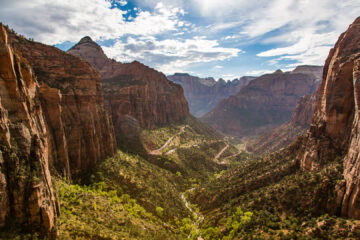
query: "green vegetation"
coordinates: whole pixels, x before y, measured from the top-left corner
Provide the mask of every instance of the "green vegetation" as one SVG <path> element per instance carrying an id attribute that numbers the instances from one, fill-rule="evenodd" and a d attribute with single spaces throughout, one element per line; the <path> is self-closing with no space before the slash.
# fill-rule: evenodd
<path id="1" fill-rule="evenodd" d="M 218 172 L 224 169 L 224 165 L 223 167 L 213 160 L 217 154 L 226 144 L 222 136 L 217 133 L 211 128 L 192 117 L 188 117 L 181 125 L 177 124 L 173 124 L 168 126 L 152 130 L 144 130 L 141 134 L 141 140 L 145 149 L 149 152 L 156 149 L 160 149 L 168 140 L 172 138 L 169 144 L 160 151 L 159 155 L 148 157 L 149 161 L 156 165 L 179 175 L 186 181 L 191 178 L 196 178 L 201 182 L 205 182 L 212 177 L 214 172 Z M 231 145 L 223 154 L 219 160 L 230 155 L 234 155 L 238 152 L 236 148 Z"/>
<path id="2" fill-rule="evenodd" d="M 161 207 L 163 210 L 162 216 L 158 217 L 172 218 L 177 217 L 181 218 L 185 216 L 186 210 L 180 198 L 179 199 L 180 193 L 186 189 L 185 183 L 183 179 L 174 173 L 153 164 L 142 157 L 137 155 L 129 154 L 123 152 L 119 150 L 116 155 L 105 160 L 98 165 L 95 172 L 91 178 L 93 183 L 105 183 L 110 189 L 119 193 L 125 193 L 134 197 L 148 211 L 157 214 L 157 207 Z"/>
<path id="3" fill-rule="evenodd" d="M 58 223 L 59 233 L 62 239 L 165 239 L 169 237 L 173 239 L 181 239 L 172 231 L 171 227 L 165 225 L 160 218 L 148 212 L 127 194 L 122 194 L 114 190 L 104 182 L 100 182 L 87 186 L 83 186 L 71 184 L 59 179 L 55 179 L 56 186 L 59 190 L 61 213 Z"/>
<path id="4" fill-rule="evenodd" d="M 75 185 L 56 178 L 56 183 L 59 193 L 62 213 L 58 222 L 60 235 L 65 239 L 185 239 L 190 234 L 194 239 L 199 233 L 195 227 L 196 218 L 186 208 L 180 194 L 191 187 L 198 186 L 214 176 L 215 171 L 224 175 L 225 170 L 213 161 L 214 156 L 226 145 L 211 129 L 190 118 L 181 125 L 173 125 L 151 130 L 143 130 L 138 140 L 145 153 L 134 154 L 135 151 L 126 152 L 121 150 L 114 156 L 106 159 L 97 165 L 85 185 Z M 158 149 L 170 138 L 176 135 L 168 146 L 159 154 L 150 154 L 151 150 Z M 177 149 L 172 154 L 165 154 L 172 149 Z M 182 127 L 186 131 L 180 133 Z M 192 205 L 192 209 L 199 209 Z"/>
<path id="5" fill-rule="evenodd" d="M 193 202 L 199 203 L 201 210 L 205 217 L 205 221 L 202 227 L 202 232 L 211 232 L 216 238 L 209 237 L 212 235 L 203 235 L 203 239 L 343 239 L 358 239 L 360 235 L 360 221 L 348 220 L 337 217 L 338 211 L 335 207 L 336 195 L 334 191 L 336 184 L 342 181 L 343 164 L 341 158 L 337 158 L 323 167 L 321 171 L 301 172 L 295 157 L 288 151 L 281 151 L 264 158 L 251 159 L 251 155 L 243 153 L 237 157 L 244 157 L 244 160 L 224 173 L 220 174 L 209 183 L 192 191 L 189 196 Z M 220 234 L 214 227 L 223 229 Z"/>
<path id="6" fill-rule="evenodd" d="M 343 160 L 339 157 L 326 164 L 319 171 L 301 171 L 297 160 L 289 149 L 280 151 L 263 158 L 239 150 L 231 144 L 215 162 L 214 158 L 228 143 L 193 119 L 188 119 L 186 123 L 150 130 L 143 130 L 138 140 L 144 151 L 139 154 L 118 150 L 117 154 L 102 161 L 96 166 L 85 183 L 80 185 L 57 178 L 53 179 L 62 212 L 57 223 L 60 239 L 196 239 L 200 237 L 206 240 L 255 239 L 360 239 L 360 221 L 337 217 L 339 211 L 336 207 L 336 186 L 343 181 Z M 37 235 L 24 235 L 14 229 L 10 232 L 0 234 L 0 239 L 37 239 Z M 18 177 L 25 176 L 36 183 L 38 174 L 30 169 L 18 168 Z M 170 144 L 158 151 L 152 152 L 164 145 L 171 138 Z M 189 209 L 184 205 L 187 200 Z M 182 199 L 182 192 L 186 198 Z"/>

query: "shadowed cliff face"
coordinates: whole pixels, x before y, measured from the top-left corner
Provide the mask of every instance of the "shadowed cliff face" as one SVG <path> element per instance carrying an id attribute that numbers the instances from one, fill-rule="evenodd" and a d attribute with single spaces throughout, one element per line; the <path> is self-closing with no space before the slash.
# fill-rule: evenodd
<path id="1" fill-rule="evenodd" d="M 88 37 L 85 37 L 76 45 L 67 52 L 80 57 L 87 61 L 99 71 L 101 75 L 103 83 L 102 87 L 103 89 L 106 109 L 111 113 L 117 136 L 130 134 L 129 133 L 129 128 L 133 129 L 130 132 L 134 132 L 141 128 L 152 128 L 156 126 L 166 124 L 184 119 L 189 113 L 188 106 L 181 86 L 171 82 L 161 73 L 154 70 L 136 61 L 131 63 L 125 64 L 108 59 L 100 47 Z"/>
<path id="2" fill-rule="evenodd" d="M 287 122 L 279 127 L 265 134 L 258 137 L 246 144 L 246 150 L 258 154 L 263 155 L 271 153 L 285 147 L 296 140 L 300 136 L 306 133 L 310 126 L 317 101 L 317 90 L 312 95 L 306 95 L 299 100 L 292 115 L 291 120 Z"/>
<path id="3" fill-rule="evenodd" d="M 111 120 L 108 114 L 104 109 L 104 105 L 101 82 L 98 72 L 94 69 L 86 62 L 80 59 L 53 47 L 38 43 L 32 42 L 12 34 L 11 37 L 13 47 L 18 49 L 27 60 L 33 68 L 38 79 L 41 85 L 39 92 L 40 98 L 46 118 L 46 125 L 49 133 L 48 136 L 50 152 L 49 157 L 50 165 L 54 167 L 66 176 L 76 176 L 87 174 L 94 164 L 100 160 L 115 153 L 116 149 L 116 144 L 114 132 Z"/>
<path id="4" fill-rule="evenodd" d="M 8 227 L 7 224 L 12 225 L 20 224 L 30 231 L 37 231 L 45 234 L 50 233 L 55 234 L 56 219 L 57 211 L 56 202 L 52 188 L 51 177 L 49 171 L 49 160 L 50 144 L 47 137 L 49 133 L 46 126 L 46 119 L 40 101 L 39 85 L 31 67 L 21 54 L 10 46 L 6 30 L 0 23 L 0 227 Z"/>
<path id="5" fill-rule="evenodd" d="M 298 156 L 302 170 L 310 170 L 319 168 L 328 162 L 332 161 L 337 157 L 344 157 L 344 176 L 345 180 L 339 183 L 336 189 L 338 194 L 338 206 L 341 211 L 342 215 L 356 218 L 360 218 L 360 177 L 359 179 L 360 167 L 359 151 L 360 147 L 359 124 L 360 111 L 359 113 L 360 51 L 360 18 L 357 18 L 347 31 L 340 36 L 335 46 L 330 52 L 324 68 L 323 80 L 319 89 L 319 98 L 310 129 L 302 141 L 301 149 Z"/>
<path id="6" fill-rule="evenodd" d="M 222 79 L 216 81 L 212 78 L 200 78 L 192 76 L 185 74 L 178 73 L 167 77 L 172 81 L 181 85 L 184 90 L 185 96 L 189 103 L 190 111 L 195 117 L 200 117 L 210 111 L 222 100 L 236 94 L 240 89 L 248 84 L 252 80 L 256 77 L 243 77 L 239 79 L 235 79 L 227 82 Z"/>
<path id="7" fill-rule="evenodd" d="M 312 72 L 321 72 L 322 67 L 305 66 L 296 69 L 292 72 L 285 73 L 278 71 L 272 74 L 267 74 L 257 78 L 241 89 L 238 94 L 222 101 L 210 112 L 201 119 L 209 123 L 217 129 L 224 133 L 240 137 L 245 136 L 262 134 L 276 128 L 290 119 L 297 102 L 301 97 L 307 94 L 311 94 L 317 88 L 319 81 L 319 75 Z"/>

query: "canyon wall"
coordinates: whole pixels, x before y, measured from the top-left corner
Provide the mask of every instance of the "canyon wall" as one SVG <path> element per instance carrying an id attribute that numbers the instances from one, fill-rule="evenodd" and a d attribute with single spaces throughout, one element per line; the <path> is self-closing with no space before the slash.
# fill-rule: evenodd
<path id="1" fill-rule="evenodd" d="M 6 29 L 0 23 L 0 228 L 21 223 L 28 231 L 36 231 L 45 234 L 56 235 L 56 217 L 58 210 L 53 190 L 49 168 L 49 161 L 50 143 L 48 137 L 49 132 L 46 126 L 46 118 L 40 100 L 39 84 L 31 67 L 18 51 L 10 46 Z"/>
<path id="2" fill-rule="evenodd" d="M 360 142 L 360 126 L 359 120 L 360 114 L 359 110 L 360 76 L 360 18 L 357 18 L 347 31 L 340 36 L 335 46 L 330 52 L 325 65 L 323 75 L 323 79 L 319 89 L 318 101 L 310 129 L 304 138 L 300 140 L 298 159 L 303 170 L 309 170 L 318 169 L 327 163 L 340 158 L 344 160 L 344 180 L 338 183 L 336 187 L 338 206 L 342 215 L 354 218 L 360 218 L 360 160 L 359 156 Z"/>
<path id="3" fill-rule="evenodd" d="M 317 101 L 317 90 L 313 94 L 302 97 L 297 104 L 290 120 L 279 127 L 269 132 L 254 138 L 246 144 L 246 150 L 260 155 L 264 155 L 269 154 L 278 150 L 297 140 L 296 139 L 300 136 L 306 133 L 310 126 Z"/>
<path id="4" fill-rule="evenodd" d="M 210 112 L 201 119 L 208 123 L 223 133 L 238 137 L 258 135 L 266 133 L 290 120 L 292 113 L 299 99 L 305 95 L 314 93 L 320 81 L 319 75 L 321 75 L 322 67 L 312 66 L 299 66 L 294 71 L 284 73 L 279 70 L 271 74 L 267 74 L 257 78 L 244 87 L 235 95 L 223 100 Z M 314 72 L 320 72 L 320 74 L 314 74 Z"/>
<path id="5" fill-rule="evenodd" d="M 85 37 L 77 44 L 68 51 L 68 52 L 81 58 L 87 61 L 96 69 L 100 72 L 103 84 L 102 86 L 105 100 L 105 107 L 111 114 L 117 136 L 122 135 L 128 135 L 132 132 L 136 132 L 139 128 L 152 128 L 185 119 L 189 114 L 189 109 L 181 86 L 170 81 L 163 74 L 136 61 L 129 63 L 121 63 L 107 58 L 100 46 L 94 42 L 89 37 Z"/>
<path id="6" fill-rule="evenodd" d="M 50 152 L 49 159 L 50 165 L 54 167 L 66 176 L 78 176 L 87 174 L 94 164 L 108 156 L 113 155 L 116 151 L 116 143 L 113 125 L 108 113 L 104 110 L 104 104 L 101 79 L 97 71 L 91 67 L 88 63 L 78 58 L 64 52 L 56 48 L 39 43 L 29 41 L 14 34 L 13 33 L 11 39 L 13 47 L 19 50 L 33 68 L 36 75 L 41 86 L 39 92 L 41 102 L 43 106 L 48 133 Z"/>
<path id="7" fill-rule="evenodd" d="M 186 98 L 189 104 L 190 111 L 195 117 L 200 117 L 212 110 L 220 101 L 232 95 L 235 95 L 242 87 L 247 85 L 251 80 L 255 79 L 255 77 L 242 77 L 239 79 L 235 79 L 231 81 L 226 81 L 222 79 L 216 81 L 212 78 L 201 78 L 197 77 L 184 73 L 177 73 L 168 77 L 168 79 L 174 82 L 179 84 L 183 87 Z"/>

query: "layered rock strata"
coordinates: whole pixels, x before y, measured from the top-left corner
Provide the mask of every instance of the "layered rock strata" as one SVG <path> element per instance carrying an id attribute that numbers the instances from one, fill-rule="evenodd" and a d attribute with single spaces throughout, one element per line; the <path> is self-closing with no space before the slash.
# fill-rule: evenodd
<path id="1" fill-rule="evenodd" d="M 360 18 L 358 18 L 350 26 L 346 32 L 342 34 L 328 56 L 324 69 L 323 79 L 319 89 L 319 98 L 310 129 L 301 142 L 298 157 L 300 163 L 301 169 L 306 170 L 318 169 L 328 162 L 341 158 L 344 162 L 344 180 L 338 183 L 336 187 L 339 211 L 344 216 L 355 218 L 360 218 L 360 159 L 359 155 L 360 143 L 360 122 L 359 124 L 360 110 L 359 104 L 360 82 Z"/>
<path id="2" fill-rule="evenodd" d="M 135 131 L 139 128 L 152 128 L 185 119 L 189 114 L 189 108 L 182 89 L 179 85 L 171 82 L 161 73 L 142 64 L 136 61 L 131 63 L 124 64 L 107 58 L 100 46 L 94 42 L 89 37 L 85 37 L 77 44 L 72 48 L 68 52 L 81 58 L 87 61 L 96 69 L 100 72 L 103 84 L 102 86 L 104 94 L 106 108 L 111 114 L 117 136 L 129 134 L 129 127 L 133 129 L 131 132 Z"/>
<path id="3" fill-rule="evenodd" d="M 53 47 L 39 43 L 28 41 L 12 33 L 12 45 L 21 52 L 33 68 L 36 75 L 41 86 L 39 92 L 40 98 L 46 118 L 46 124 L 49 134 L 48 134 L 50 150 L 49 160 L 51 165 L 68 177 L 87 174 L 94 164 L 108 156 L 110 156 L 116 152 L 116 142 L 111 118 L 104 108 L 104 104 L 101 79 L 97 71 L 90 66 L 87 62 Z"/>
<path id="4" fill-rule="evenodd" d="M 260 155 L 266 155 L 285 147 L 296 140 L 300 136 L 306 133 L 310 126 L 317 101 L 317 90 L 312 95 L 306 95 L 299 100 L 292 115 L 291 120 L 287 122 L 279 127 L 271 131 L 252 140 L 246 144 L 246 150 Z"/>
<path id="5" fill-rule="evenodd" d="M 52 183 L 49 168 L 49 158 L 50 144 L 47 137 L 49 133 L 46 126 L 46 120 L 40 99 L 39 85 L 31 67 L 18 51 L 10 46 L 6 29 L 0 23 L 0 228 L 21 223 L 28 231 L 36 231 L 45 234 L 49 233 L 56 237 L 56 218 L 58 210 L 52 187 Z"/>
<path id="6" fill-rule="evenodd" d="M 271 74 L 267 74 L 257 78 L 241 89 L 237 94 L 226 99 L 220 102 L 212 111 L 205 115 L 202 119 L 223 133 L 238 137 L 258 135 L 268 132 L 286 122 L 290 120 L 293 111 L 299 99 L 305 95 L 314 93 L 319 83 L 319 74 L 314 74 L 312 70 L 317 69 L 318 73 L 322 71 L 322 67 L 313 67 L 310 74 L 307 67 L 296 68 L 293 72 L 288 72 L 284 73 L 279 70 Z"/>
<path id="7" fill-rule="evenodd" d="M 256 77 L 242 77 L 239 79 L 235 79 L 231 81 L 226 81 L 222 79 L 216 81 L 212 78 L 201 78 L 197 77 L 184 73 L 177 73 L 168 77 L 168 79 L 174 82 L 179 84 L 183 87 L 186 98 L 189 104 L 190 111 L 195 117 L 200 117 L 212 110 L 220 101 L 227 98 L 232 95 L 235 95 L 240 89 L 248 84 L 252 80 Z"/>

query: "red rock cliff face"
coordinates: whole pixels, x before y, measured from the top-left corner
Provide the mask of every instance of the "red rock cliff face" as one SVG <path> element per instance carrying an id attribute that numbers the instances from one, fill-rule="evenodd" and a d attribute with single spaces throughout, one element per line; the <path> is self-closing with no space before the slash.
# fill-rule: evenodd
<path id="1" fill-rule="evenodd" d="M 30 231 L 55 234 L 57 209 L 49 169 L 48 155 L 50 150 L 45 116 L 40 101 L 39 85 L 31 67 L 25 59 L 9 45 L 6 29 L 0 24 L 0 228 L 10 224 L 19 223 Z"/>
<path id="2" fill-rule="evenodd" d="M 324 68 L 323 80 L 319 89 L 319 98 L 312 122 L 311 127 L 303 141 L 304 142 L 298 156 L 302 170 L 310 170 L 319 168 L 327 162 L 332 161 L 337 157 L 344 157 L 344 181 L 338 184 L 337 188 L 338 196 L 338 205 L 341 210 L 342 215 L 356 218 L 360 218 L 360 149 L 360 124 L 359 120 L 360 114 L 359 110 L 360 76 L 360 17 L 350 26 L 348 30 L 340 36 L 335 46 L 330 52 Z"/>
<path id="3" fill-rule="evenodd" d="M 114 132 L 111 120 L 104 108 L 104 106 L 100 76 L 96 70 L 91 67 L 88 63 L 80 59 L 53 47 L 29 41 L 12 34 L 12 45 L 21 52 L 33 68 L 41 85 L 39 92 L 40 98 L 46 118 L 46 124 L 49 133 L 48 136 L 50 151 L 50 164 L 63 173 L 68 176 L 76 176 L 88 173 L 88 172 L 95 163 L 104 158 L 115 153 L 116 149 L 116 144 Z"/>
<path id="4" fill-rule="evenodd" d="M 136 61 L 132 63 L 124 64 L 108 59 L 100 47 L 88 37 L 84 37 L 79 43 L 69 50 L 69 53 L 80 57 L 87 61 L 99 71 L 102 77 L 105 102 L 106 107 L 111 114 L 117 135 L 129 134 L 129 127 L 134 131 L 138 128 L 152 128 L 156 126 L 166 124 L 184 119 L 189 113 L 188 105 L 181 86 L 171 82 L 161 73 L 154 70 Z"/>
<path id="5" fill-rule="evenodd" d="M 189 103 L 190 111 L 195 117 L 200 117 L 212 110 L 220 101 L 232 95 L 235 95 L 242 87 L 247 85 L 251 80 L 255 79 L 255 77 L 243 77 L 239 79 L 235 79 L 232 81 L 227 81 L 227 82 L 222 79 L 216 81 L 212 78 L 202 78 L 196 77 L 186 74 L 177 73 L 168 77 L 168 79 L 174 82 L 179 84 L 183 87 L 186 99 Z"/>
<path id="6" fill-rule="evenodd" d="M 257 154 L 264 155 L 274 152 L 288 145 L 296 140 L 300 136 L 306 133 L 310 126 L 317 101 L 317 90 L 311 95 L 306 95 L 299 100 L 292 115 L 291 120 L 270 132 L 255 138 L 255 139 L 246 144 L 246 150 Z"/>
<path id="7" fill-rule="evenodd" d="M 195 117 L 200 117 L 212 110 L 220 101 L 232 95 L 235 95 L 242 87 L 247 85 L 251 80 L 256 79 L 253 77 L 243 77 L 239 79 L 235 79 L 232 81 L 225 82 L 223 79 L 219 79 L 217 82 L 212 78 L 202 78 L 191 76 L 185 73 L 177 73 L 168 77 L 168 79 L 172 81 L 181 85 L 184 89 L 185 96 L 189 103 L 190 111 Z"/>
<path id="8" fill-rule="evenodd" d="M 278 71 L 272 74 L 267 74 L 257 78 L 241 89 L 236 95 L 222 101 L 210 112 L 201 118 L 223 133 L 239 137 L 251 135 L 256 135 L 263 134 L 279 126 L 289 120 L 298 100 L 303 96 L 307 94 L 311 94 L 317 87 L 319 82 L 317 75 L 299 70 L 285 73 Z M 320 73 L 323 67 L 315 67 Z"/>

